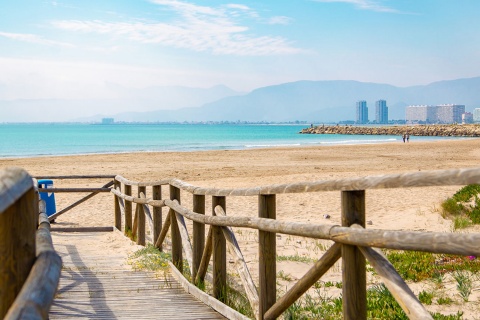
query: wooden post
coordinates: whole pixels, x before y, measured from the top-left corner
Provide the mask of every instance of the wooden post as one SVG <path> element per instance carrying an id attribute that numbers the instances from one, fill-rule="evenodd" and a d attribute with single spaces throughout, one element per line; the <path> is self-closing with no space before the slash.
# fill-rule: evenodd
<path id="1" fill-rule="evenodd" d="M 35 194 L 32 178 L 23 170 L 15 168 L 11 168 L 4 170 L 0 170 L 0 289 L 0 319 L 3 319 L 5 315 L 19 293 L 35 261 L 36 247 L 36 223 L 38 220 L 38 198 Z"/>
<path id="2" fill-rule="evenodd" d="M 348 245 L 342 245 L 342 271 L 343 285 L 342 289 L 343 301 L 343 315 L 345 320 L 356 319 L 367 319 L 366 302 L 366 264 L 365 259 L 361 252 L 356 246 Z M 353 224 L 358 224 L 365 228 L 365 190 L 358 191 L 341 191 L 342 221 L 342 226 L 349 226 Z"/>
<path id="3" fill-rule="evenodd" d="M 153 241 L 151 241 L 155 244 L 161 232 L 162 228 L 162 208 L 160 207 L 153 207 L 153 222 L 154 228 Z M 157 185 L 152 187 L 153 200 L 160 200 L 162 199 L 161 190 L 161 185 Z M 158 250 L 162 251 L 162 246 L 160 246 Z"/>
<path id="4" fill-rule="evenodd" d="M 211 227 L 213 231 L 212 230 L 213 258 L 213 296 L 220 301 L 225 302 L 226 300 L 226 241 L 222 231 L 221 227 L 216 227 L 212 225 Z M 226 213 L 226 198 L 223 196 L 212 196 L 212 215 L 216 215 L 215 214 L 214 210 L 216 206 L 221 206 Z"/>
<path id="5" fill-rule="evenodd" d="M 121 213 L 120 206 L 118 200 L 118 198 L 115 194 L 114 196 L 114 201 L 115 219 L 115 228 L 118 228 L 116 229 L 121 230 Z M 116 190 L 121 188 L 121 183 L 115 180 L 114 185 L 114 189 Z"/>
<path id="6" fill-rule="evenodd" d="M 276 233 L 272 232 L 259 231 L 259 312 L 259 318 L 263 319 L 266 312 L 269 308 L 275 304 L 276 300 Z M 258 210 L 259 219 L 260 218 L 276 219 L 276 195 L 259 195 Z"/>
<path id="7" fill-rule="evenodd" d="M 171 229 L 172 253 L 172 263 L 176 266 L 179 271 L 183 272 L 183 260 L 182 245 L 182 241 L 177 221 L 175 211 L 170 208 L 169 213 L 171 225 L 170 229 Z M 180 189 L 171 185 L 170 186 L 170 200 L 177 200 L 180 204 Z"/>
<path id="8" fill-rule="evenodd" d="M 132 202 L 130 201 L 125 200 L 125 234 L 127 234 L 132 231 Z M 131 196 L 132 194 L 132 189 L 131 185 L 125 185 L 125 189 L 124 192 L 127 196 Z"/>
<path id="9" fill-rule="evenodd" d="M 201 262 L 202 257 L 205 245 L 205 226 L 203 223 L 193 222 L 193 256 L 192 275 L 192 279 L 195 279 L 198 271 L 199 266 Z M 200 214 L 205 214 L 205 195 L 193 195 L 193 212 Z"/>
<path id="10" fill-rule="evenodd" d="M 139 204 L 137 204 L 138 208 L 138 221 L 137 228 L 138 226 L 137 237 L 137 244 L 142 245 L 144 246 L 146 242 L 145 241 L 145 226 L 146 228 L 145 212 L 143 208 L 143 205 Z M 139 186 L 138 189 L 138 197 L 140 197 L 140 193 L 142 193 L 146 195 L 146 187 Z"/>

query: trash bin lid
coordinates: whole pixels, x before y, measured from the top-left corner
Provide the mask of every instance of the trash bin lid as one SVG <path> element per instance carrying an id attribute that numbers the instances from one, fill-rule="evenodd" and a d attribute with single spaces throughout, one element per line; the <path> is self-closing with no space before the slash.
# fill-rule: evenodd
<path id="1" fill-rule="evenodd" d="M 47 179 L 40 179 L 42 180 L 38 180 L 38 184 L 53 185 L 53 180 Z"/>

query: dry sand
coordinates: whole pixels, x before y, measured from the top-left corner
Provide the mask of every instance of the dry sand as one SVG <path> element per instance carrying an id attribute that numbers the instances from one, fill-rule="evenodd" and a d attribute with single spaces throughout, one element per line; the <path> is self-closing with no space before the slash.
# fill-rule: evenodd
<path id="1" fill-rule="evenodd" d="M 413 140 L 409 143 L 397 143 L 362 145 L 297 148 L 280 148 L 234 151 L 224 151 L 144 153 L 50 157 L 0 160 L 0 168 L 14 166 L 25 168 L 32 176 L 63 175 L 117 174 L 136 181 L 153 181 L 168 178 L 177 178 L 201 187 L 249 187 L 273 184 L 334 179 L 444 169 L 480 167 L 480 139 L 427 142 L 417 142 Z M 367 228 L 452 232 L 452 222 L 442 218 L 438 211 L 440 202 L 458 190 L 458 186 L 411 188 L 384 190 L 367 190 L 367 219 L 373 222 Z M 282 220 L 303 221 L 315 223 L 340 224 L 340 192 L 325 192 L 312 194 L 278 195 L 277 200 L 277 218 Z M 101 194 L 57 219 L 57 226 L 113 226 L 113 200 L 110 194 Z M 318 259 L 330 242 L 280 235 L 277 239 L 278 255 Z M 252 230 L 236 229 L 236 233 L 251 272 L 255 278 L 258 260 L 257 233 Z M 227 215 L 256 216 L 257 202 L 256 197 L 228 197 L 227 202 Z M 448 313 L 464 310 L 466 318 L 473 318 L 480 310 L 478 306 L 479 293 L 477 280 L 468 304 L 445 306 L 428 306 L 430 310 Z M 277 272 L 282 271 L 284 276 L 279 280 L 282 286 L 288 287 L 292 280 L 300 278 L 311 264 L 286 260 L 278 263 Z M 107 181 L 97 180 L 55 180 L 55 187 L 88 186 L 97 188 Z M 56 194 L 57 211 L 82 196 L 69 194 Z M 442 290 L 435 289 L 439 294 L 451 296 L 456 301 L 461 302 L 451 278 Z M 322 281 L 341 281 L 340 263 L 325 275 Z M 431 284 L 412 284 L 413 291 L 430 290 Z M 191 209 L 191 196 L 182 192 L 182 203 Z M 341 290 L 334 287 L 327 294 L 334 296 L 339 294 Z M 168 197 L 168 188 L 163 188 L 163 197 Z M 479 228 L 472 228 L 466 232 L 479 232 Z M 369 284 L 379 280 L 369 276 Z M 207 212 L 211 211 L 210 202 L 207 198 Z M 127 244 L 123 249 L 132 250 L 133 246 Z M 329 214 L 331 219 L 324 219 L 323 214 Z M 229 272 L 235 272 L 229 264 Z"/>

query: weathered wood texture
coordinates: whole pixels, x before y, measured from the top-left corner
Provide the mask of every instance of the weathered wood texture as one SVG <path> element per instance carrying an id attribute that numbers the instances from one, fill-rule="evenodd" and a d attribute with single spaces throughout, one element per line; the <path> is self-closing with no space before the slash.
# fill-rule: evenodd
<path id="1" fill-rule="evenodd" d="M 50 319 L 71 319 L 75 318 L 102 319 L 222 319 L 225 318 L 184 291 L 176 280 L 168 273 L 155 274 L 149 271 L 135 271 L 126 263 L 127 253 L 111 251 L 107 248 L 99 250 L 95 244 L 106 236 L 98 233 L 93 234 L 83 233 L 65 235 L 53 233 L 53 237 L 56 249 L 62 255 L 64 262 L 59 289 L 49 315 Z"/>
<path id="2" fill-rule="evenodd" d="M 259 258 L 259 318 L 264 320 L 264 314 L 276 303 L 276 233 L 274 232 L 259 231 L 259 242 L 258 246 Z M 268 195 L 260 195 L 258 198 L 258 214 L 260 218 L 276 220 L 276 196 L 270 194 Z"/>
<path id="3" fill-rule="evenodd" d="M 172 261 L 174 265 L 176 265 L 179 270 L 183 271 L 183 261 L 182 246 L 182 242 L 180 233 L 177 222 L 175 210 L 171 209 L 170 208 L 169 213 L 171 226 L 170 227 L 171 232 L 172 252 Z M 180 205 L 180 191 L 177 187 L 170 186 L 170 200 L 176 202 L 176 204 Z"/>
<path id="4" fill-rule="evenodd" d="M 132 231 L 132 202 L 130 201 L 125 201 L 125 217 L 124 215 L 125 223 L 125 234 L 127 234 Z M 132 189 L 130 185 L 124 185 L 125 194 L 128 196 L 132 196 Z"/>
<path id="5" fill-rule="evenodd" d="M 38 188 L 39 193 L 74 193 L 91 192 L 96 193 L 103 192 L 107 193 L 111 191 L 111 188 L 102 187 L 100 188 Z"/>
<path id="6" fill-rule="evenodd" d="M 226 259 L 226 241 L 221 228 L 219 227 L 212 227 L 212 258 L 213 264 L 212 268 L 213 278 L 213 296 L 221 301 L 226 301 L 226 286 L 227 282 Z M 226 209 L 226 201 L 225 197 L 218 197 L 214 196 L 212 199 L 212 215 L 215 215 L 215 208 L 219 205 L 225 213 Z"/>
<path id="7" fill-rule="evenodd" d="M 245 292 L 256 317 L 258 319 L 259 302 L 259 298 L 257 289 L 248 268 L 232 228 L 228 227 L 220 227 L 223 233 L 226 240 L 228 252 L 229 252 L 233 259 L 238 273 L 244 288 Z M 223 210 L 219 205 L 215 209 L 216 215 L 227 216 Z"/>
<path id="8" fill-rule="evenodd" d="M 53 175 L 55 176 L 36 176 L 35 179 L 40 180 L 40 179 L 65 180 L 71 179 L 75 180 L 80 179 L 113 179 L 117 176 L 113 175 L 67 175 L 57 176 Z"/>
<path id="9" fill-rule="evenodd" d="M 0 290 L 0 318 L 3 318 L 19 293 L 29 274 L 35 260 L 36 243 L 35 234 L 37 226 L 38 214 L 38 199 L 34 189 L 32 178 L 23 170 L 16 168 L 9 168 L 0 171 Z"/>
<path id="10" fill-rule="evenodd" d="M 43 211 L 39 220 L 40 221 L 38 229 L 36 233 L 36 253 L 37 257 L 33 266 L 25 283 L 6 316 L 4 318 L 10 320 L 17 319 L 47 319 L 49 310 L 54 298 L 60 278 L 60 274 L 62 263 L 60 256 L 54 250 L 50 233 L 50 224 L 46 215 Z"/>
<path id="11" fill-rule="evenodd" d="M 145 231 L 146 225 L 145 226 L 146 221 L 146 217 L 145 213 L 144 206 L 140 204 L 137 204 L 137 222 L 138 220 L 137 227 L 137 244 L 141 245 L 145 245 L 146 243 L 146 229 Z M 138 197 L 142 199 L 141 194 L 145 194 L 146 190 L 146 187 L 138 187 Z"/>
<path id="12" fill-rule="evenodd" d="M 343 317 L 348 320 L 361 319 L 366 319 L 367 315 L 367 311 L 366 306 L 367 302 L 366 295 L 366 265 L 365 258 L 356 246 L 348 245 L 343 244 L 342 247 L 342 277 L 343 283 L 342 287 L 343 307 Z M 353 224 L 358 224 L 365 227 L 365 191 L 343 191 L 341 194 L 342 216 L 341 214 L 342 226 L 348 227 Z"/>
<path id="13" fill-rule="evenodd" d="M 158 239 L 158 235 L 159 236 L 162 229 L 162 208 L 160 207 L 153 207 L 153 239 Z M 161 185 L 157 185 L 152 187 L 152 195 L 154 200 L 161 200 L 162 198 L 161 189 Z"/>
<path id="14" fill-rule="evenodd" d="M 200 265 L 205 245 L 205 225 L 197 222 L 193 222 L 193 245 L 192 270 L 192 278 L 195 279 Z M 198 214 L 205 214 L 205 196 L 201 195 L 193 195 L 193 211 Z"/>
<path id="15" fill-rule="evenodd" d="M 121 214 L 120 205 L 118 200 L 116 196 L 114 196 L 114 226 L 119 230 L 121 230 Z M 114 184 L 114 189 L 118 191 L 120 191 L 121 185 L 119 182 L 115 181 Z"/>

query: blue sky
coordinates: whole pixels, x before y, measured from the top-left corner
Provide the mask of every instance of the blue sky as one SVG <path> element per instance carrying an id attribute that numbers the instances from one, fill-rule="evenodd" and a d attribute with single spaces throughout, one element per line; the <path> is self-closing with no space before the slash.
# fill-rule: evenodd
<path id="1" fill-rule="evenodd" d="M 221 84 L 240 91 L 249 91 L 258 87 L 300 80 L 355 80 L 405 86 L 431 83 L 435 81 L 480 76 L 480 0 L 300 0 L 239 1 L 111 0 L 25 0 L 7 1 L 0 1 L 0 100 L 31 99 L 111 99 L 110 84 L 131 88 L 141 88 L 153 86 L 176 85 L 205 88 Z"/>

